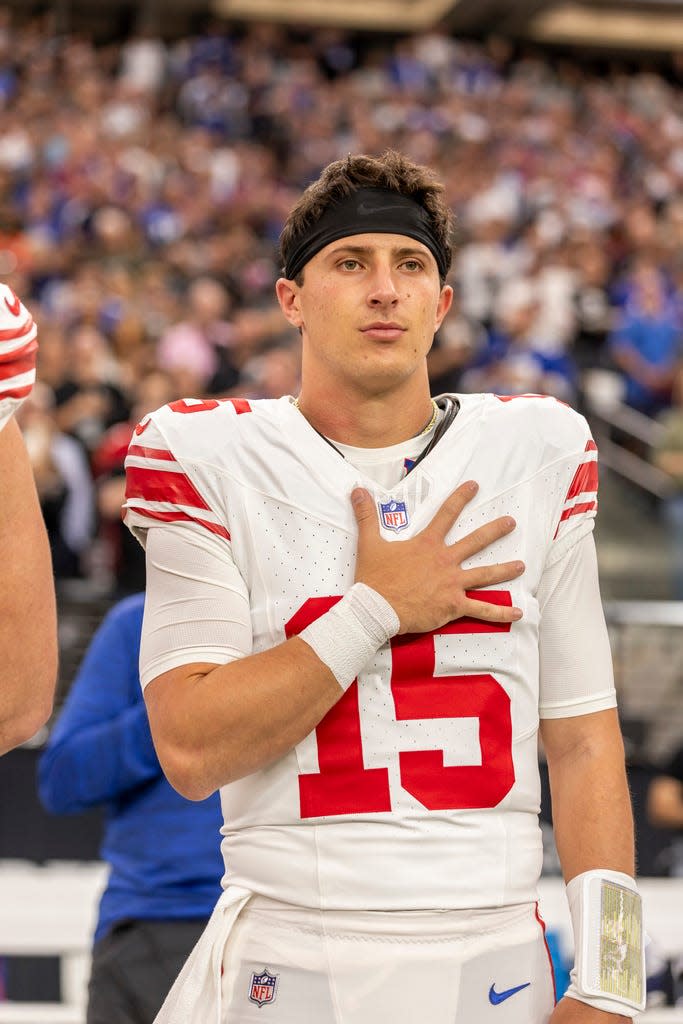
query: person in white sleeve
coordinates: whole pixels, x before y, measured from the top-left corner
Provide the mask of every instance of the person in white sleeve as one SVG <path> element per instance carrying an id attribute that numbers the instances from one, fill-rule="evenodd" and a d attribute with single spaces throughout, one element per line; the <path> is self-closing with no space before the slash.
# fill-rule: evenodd
<path id="1" fill-rule="evenodd" d="M 284 271 L 276 287 L 284 317 L 302 334 L 301 394 L 269 401 L 182 399 L 147 416 L 136 429 L 127 460 L 126 523 L 146 547 L 148 578 L 141 656 L 141 677 L 156 748 L 170 782 L 194 800 L 220 789 L 223 807 L 224 891 L 211 920 L 159 1013 L 156 1024 L 418 1024 L 612 1024 L 632 1018 L 644 1002 L 642 923 L 634 876 L 633 829 L 608 643 L 599 594 L 592 532 L 597 503 L 597 451 L 584 418 L 549 397 L 460 394 L 430 398 L 425 356 L 449 308 L 452 218 L 441 186 L 428 170 L 391 151 L 378 158 L 351 156 L 328 166 L 291 211 L 280 240 Z M 557 1005 L 536 890 L 542 856 L 537 742 L 539 726 L 550 768 L 555 830 L 575 928 L 577 957 L 569 993 Z"/>
<path id="2" fill-rule="evenodd" d="M 34 384 L 37 346 L 37 328 L 29 312 L 7 285 L 0 283 L 0 486 L 2 497 L 0 508 L 0 659 L 4 668 L 0 685 L 0 755 L 33 736 L 47 720 L 51 712 L 57 673 L 56 611 L 50 551 L 28 455 L 13 415 L 30 392 Z"/>

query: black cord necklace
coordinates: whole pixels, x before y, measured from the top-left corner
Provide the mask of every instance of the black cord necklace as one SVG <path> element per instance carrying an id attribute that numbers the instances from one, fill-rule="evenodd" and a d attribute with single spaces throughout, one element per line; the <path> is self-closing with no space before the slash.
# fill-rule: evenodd
<path id="1" fill-rule="evenodd" d="M 451 425 L 459 410 L 460 404 L 457 398 L 451 395 L 441 395 L 436 399 L 432 399 L 434 410 L 433 417 L 420 434 L 424 433 L 431 429 L 437 414 L 437 410 L 443 410 L 444 414 L 442 420 L 438 425 L 430 442 L 420 454 L 412 463 L 407 473 L 411 472 L 418 464 L 422 462 L 433 449 Z M 343 452 L 328 438 L 309 423 L 316 433 L 341 457 L 345 459 Z M 298 409 L 298 399 L 295 399 L 293 405 Z"/>
<path id="2" fill-rule="evenodd" d="M 413 471 L 418 464 L 423 461 L 434 448 L 453 422 L 459 410 L 460 406 L 458 399 L 451 395 L 441 395 L 434 403 L 445 412 L 441 421 L 438 425 L 430 442 L 418 457 L 412 464 L 408 472 Z"/>

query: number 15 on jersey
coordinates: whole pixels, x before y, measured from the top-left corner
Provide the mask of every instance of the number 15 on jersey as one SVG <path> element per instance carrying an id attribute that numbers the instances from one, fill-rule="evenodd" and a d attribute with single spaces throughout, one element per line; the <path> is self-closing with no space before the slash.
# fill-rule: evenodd
<path id="1" fill-rule="evenodd" d="M 391 642 L 391 691 L 397 720 L 448 718 L 474 718 L 479 720 L 480 765 L 445 766 L 443 750 L 398 751 L 401 786 L 429 810 L 453 810 L 495 807 L 506 795 L 514 784 L 510 698 L 498 681 L 490 674 L 435 675 L 435 635 L 509 632 L 512 624 L 462 618 L 428 633 L 397 636 Z M 389 768 L 366 768 L 364 764 L 357 680 L 315 728 L 320 771 L 299 775 L 300 817 L 338 816 L 392 811 Z M 286 637 L 296 636 L 342 598 L 334 596 L 308 599 L 285 626 Z M 468 596 L 494 604 L 511 606 L 512 600 L 509 591 L 472 591 Z"/>

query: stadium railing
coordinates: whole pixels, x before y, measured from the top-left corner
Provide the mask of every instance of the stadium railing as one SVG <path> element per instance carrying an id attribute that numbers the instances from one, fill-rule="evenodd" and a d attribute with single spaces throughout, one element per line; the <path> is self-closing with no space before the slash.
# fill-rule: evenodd
<path id="1" fill-rule="evenodd" d="M 656 447 L 664 432 L 662 424 L 625 404 L 621 398 L 623 383 L 619 375 L 607 370 L 590 370 L 582 376 L 582 385 L 588 416 L 599 450 L 601 463 L 633 484 L 662 500 L 672 494 L 674 487 L 671 477 L 649 461 L 649 452 Z M 642 454 L 623 443 L 617 438 L 627 438 L 635 441 Z"/>

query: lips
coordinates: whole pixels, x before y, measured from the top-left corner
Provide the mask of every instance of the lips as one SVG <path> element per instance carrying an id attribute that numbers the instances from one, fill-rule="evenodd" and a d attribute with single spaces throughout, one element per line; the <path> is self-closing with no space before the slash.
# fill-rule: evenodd
<path id="1" fill-rule="evenodd" d="M 399 338 L 404 332 L 407 329 L 400 324 L 393 322 L 378 321 L 361 328 L 361 332 L 368 336 L 382 340 L 394 340 Z"/>

